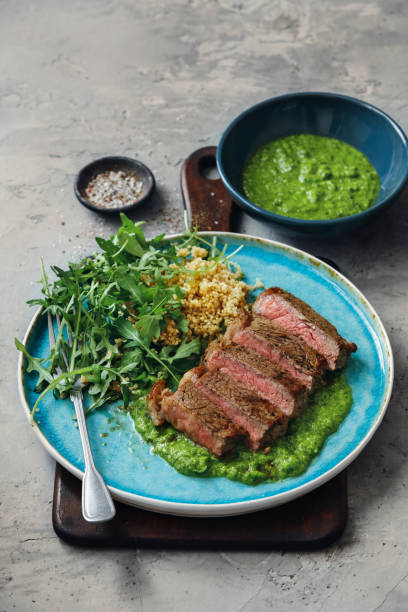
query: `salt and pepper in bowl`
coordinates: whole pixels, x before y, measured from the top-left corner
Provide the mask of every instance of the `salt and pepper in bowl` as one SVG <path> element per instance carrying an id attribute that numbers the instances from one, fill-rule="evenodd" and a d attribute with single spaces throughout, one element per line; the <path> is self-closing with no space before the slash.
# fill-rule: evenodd
<path id="1" fill-rule="evenodd" d="M 117 214 L 121 212 L 130 212 L 148 200 L 155 188 L 155 179 L 150 169 L 141 162 L 130 158 L 118 156 L 111 156 L 98 159 L 83 167 L 75 178 L 74 189 L 77 198 L 85 206 L 94 211 L 107 214 Z"/>

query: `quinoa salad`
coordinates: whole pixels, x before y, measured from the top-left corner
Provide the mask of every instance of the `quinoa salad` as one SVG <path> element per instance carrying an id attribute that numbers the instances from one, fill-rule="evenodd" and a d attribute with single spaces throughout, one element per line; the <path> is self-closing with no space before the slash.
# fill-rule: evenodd
<path id="1" fill-rule="evenodd" d="M 186 270 L 173 278 L 172 282 L 180 287 L 184 293 L 182 308 L 188 322 L 190 335 L 206 338 L 214 337 L 221 333 L 230 320 L 237 316 L 240 310 L 247 307 L 246 299 L 250 287 L 242 280 L 242 273 L 239 266 L 235 265 L 235 271 L 229 270 L 223 261 L 215 263 L 208 259 L 209 251 L 202 247 L 194 246 L 190 248 L 184 247 L 176 252 L 182 259 L 182 266 Z M 168 344 L 179 344 L 181 340 L 181 333 L 171 321 L 159 339 Z M 176 264 L 172 264 L 175 270 L 180 267 Z M 188 272 L 194 272 L 193 276 Z"/>

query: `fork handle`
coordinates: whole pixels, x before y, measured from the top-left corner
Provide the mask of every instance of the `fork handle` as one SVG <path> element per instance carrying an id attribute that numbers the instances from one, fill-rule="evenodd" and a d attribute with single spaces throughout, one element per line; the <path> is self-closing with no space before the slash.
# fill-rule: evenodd
<path id="1" fill-rule="evenodd" d="M 101 475 L 96 468 L 93 457 L 88 434 L 83 404 L 81 391 L 72 391 L 70 397 L 74 405 L 83 449 L 85 465 L 85 471 L 82 483 L 82 512 L 85 520 L 92 522 L 103 522 L 112 519 L 115 515 L 116 511 L 109 491 Z"/>

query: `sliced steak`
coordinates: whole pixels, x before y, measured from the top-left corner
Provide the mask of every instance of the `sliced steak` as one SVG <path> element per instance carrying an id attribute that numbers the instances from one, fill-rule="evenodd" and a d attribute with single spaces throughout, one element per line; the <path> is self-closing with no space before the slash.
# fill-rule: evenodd
<path id="1" fill-rule="evenodd" d="M 162 380 L 160 380 L 154 384 L 150 392 L 147 397 L 146 401 L 146 405 L 147 411 L 150 416 L 152 421 L 155 426 L 160 426 L 166 421 L 166 417 L 162 410 L 161 404 L 163 397 L 167 394 L 171 394 L 171 391 L 165 387 L 165 382 Z"/>
<path id="2" fill-rule="evenodd" d="M 246 431 L 248 435 L 248 444 L 252 450 L 257 450 L 271 443 L 286 433 L 288 418 L 269 402 L 261 398 L 251 390 L 219 371 L 206 371 L 201 368 L 205 373 L 197 379 L 196 386 L 210 401 L 218 405 L 221 410 L 240 428 Z"/>
<path id="3" fill-rule="evenodd" d="M 260 294 L 254 304 L 254 313 L 264 316 L 272 320 L 279 326 L 302 340 L 320 354 L 324 356 L 328 364 L 329 369 L 334 370 L 344 367 L 350 353 L 356 351 L 357 347 L 354 343 L 350 343 L 340 336 L 336 329 L 332 324 L 310 307 L 307 303 L 288 292 L 278 287 L 273 287 Z"/>
<path id="4" fill-rule="evenodd" d="M 206 364 L 210 370 L 218 370 L 236 380 L 276 406 L 286 416 L 291 417 L 299 413 L 305 405 L 307 398 L 307 389 L 287 373 L 268 359 L 246 347 L 232 344 L 228 345 L 214 342 L 208 346 L 205 357 Z"/>
<path id="5" fill-rule="evenodd" d="M 154 423 L 161 424 L 165 421 L 169 422 L 178 430 L 184 433 L 195 442 L 205 447 L 217 457 L 231 453 L 234 449 L 237 442 L 243 439 L 244 432 L 236 427 L 228 417 L 212 402 L 198 390 L 192 381 L 185 380 L 175 394 L 164 388 L 164 383 L 160 381 L 154 385 L 148 397 L 147 404 L 149 413 L 152 417 Z"/>
<path id="6" fill-rule="evenodd" d="M 292 377 L 311 390 L 322 384 L 322 377 L 326 367 L 326 360 L 313 349 L 300 339 L 281 328 L 268 318 L 261 316 L 252 316 L 244 313 L 230 324 L 225 335 L 226 340 L 245 346 L 259 353 L 289 373 Z"/>

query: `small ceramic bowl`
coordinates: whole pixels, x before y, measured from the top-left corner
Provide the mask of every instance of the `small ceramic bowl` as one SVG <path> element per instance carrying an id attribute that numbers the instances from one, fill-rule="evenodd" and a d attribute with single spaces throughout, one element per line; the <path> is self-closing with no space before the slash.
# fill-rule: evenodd
<path id="1" fill-rule="evenodd" d="M 141 162 L 131 158 L 119 156 L 112 156 L 98 159 L 83 167 L 75 178 L 74 185 L 75 195 L 82 204 L 93 211 L 105 214 L 117 214 L 121 212 L 130 212 L 147 201 L 152 194 L 155 188 L 155 181 L 154 176 L 150 169 Z M 86 189 L 90 181 L 97 175 L 104 172 L 114 171 L 116 172 L 121 171 L 130 172 L 135 175 L 138 181 L 142 182 L 142 189 L 140 195 L 135 201 L 128 205 L 120 207 L 110 208 L 96 205 L 90 202 L 86 194 Z"/>
<path id="2" fill-rule="evenodd" d="M 402 189 L 408 178 L 408 146 L 407 137 L 395 121 L 378 108 L 357 99 L 337 94 L 308 92 L 289 94 L 266 100 L 246 110 L 233 120 L 222 135 L 217 151 L 217 167 L 223 183 L 237 204 L 247 212 L 295 233 L 325 237 L 339 234 L 356 228 L 388 207 Z M 365 211 L 350 216 L 329 220 L 306 220 L 282 216 L 261 208 L 247 199 L 242 189 L 242 174 L 249 157 L 260 147 L 273 140 L 289 135 L 306 133 L 335 138 L 345 141 L 366 155 L 378 173 L 381 184 L 380 193 L 374 205 Z"/>

